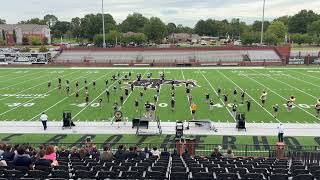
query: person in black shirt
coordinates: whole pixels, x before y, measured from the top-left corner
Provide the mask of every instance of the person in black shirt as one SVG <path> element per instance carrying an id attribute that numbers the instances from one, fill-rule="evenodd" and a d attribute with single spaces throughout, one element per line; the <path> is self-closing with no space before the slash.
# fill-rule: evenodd
<path id="1" fill-rule="evenodd" d="M 160 96 L 160 86 L 157 86 L 156 93 L 157 91 L 157 96 Z"/>
<path id="2" fill-rule="evenodd" d="M 70 87 L 68 85 L 66 88 L 67 96 L 71 95 L 70 94 Z"/>
<path id="3" fill-rule="evenodd" d="M 77 90 L 79 86 L 79 82 L 77 80 L 75 84 L 76 88 Z"/>
<path id="4" fill-rule="evenodd" d="M 100 110 L 102 109 L 102 98 L 100 98 L 98 102 Z"/>
<path id="5" fill-rule="evenodd" d="M 141 81 L 141 74 L 139 74 L 141 73 L 137 74 L 137 80 L 138 82 Z"/>
<path id="6" fill-rule="evenodd" d="M 108 82 L 110 81 L 107 80 L 105 81 L 106 87 L 108 86 Z"/>
<path id="7" fill-rule="evenodd" d="M 14 166 L 24 166 L 30 168 L 28 169 L 32 169 L 32 161 L 30 157 L 24 155 L 25 153 L 25 148 L 21 146 L 17 149 L 17 155 L 14 159 L 13 162 Z"/>
<path id="8" fill-rule="evenodd" d="M 131 76 L 131 70 L 128 75 L 129 75 L 130 78 Z"/>
<path id="9" fill-rule="evenodd" d="M 13 150 L 12 151 L 12 147 L 11 145 L 7 145 L 5 148 L 5 150 L 2 155 L 3 160 L 8 161 L 13 161 L 13 160 L 15 156 L 15 154 Z"/>
<path id="10" fill-rule="evenodd" d="M 245 93 L 247 92 L 243 91 L 242 90 L 241 97 L 241 104 L 244 104 Z"/>
<path id="11" fill-rule="evenodd" d="M 276 103 L 273 107 L 273 112 L 274 118 L 277 118 L 279 111 L 279 105 L 277 104 Z"/>
<path id="12" fill-rule="evenodd" d="M 119 83 L 119 87 L 120 91 L 122 88 L 121 84 L 122 86 L 122 83 L 119 79 L 118 85 Z"/>
<path id="13" fill-rule="evenodd" d="M 51 88 L 51 81 L 48 81 L 48 92 Z"/>
<path id="14" fill-rule="evenodd" d="M 232 113 L 234 118 L 236 118 L 237 110 L 237 105 L 235 104 L 233 104 L 232 109 Z"/>
<path id="15" fill-rule="evenodd" d="M 249 99 L 246 101 L 247 105 L 247 111 L 250 112 L 251 108 L 251 99 Z"/>
<path id="16" fill-rule="evenodd" d="M 114 86 L 113 88 L 114 90 L 115 95 L 116 94 L 117 88 L 117 86 Z"/>
<path id="17" fill-rule="evenodd" d="M 129 91 L 128 88 L 125 88 L 125 96 L 128 96 L 129 95 Z"/>
<path id="18" fill-rule="evenodd" d="M 135 90 L 134 89 L 134 84 L 132 82 L 130 86 L 131 86 L 131 91 Z"/>
<path id="19" fill-rule="evenodd" d="M 120 73 L 118 71 L 117 75 L 118 79 L 120 77 Z"/>
<path id="20" fill-rule="evenodd" d="M 50 167 L 51 165 L 51 161 L 46 159 L 44 159 L 45 154 L 46 154 L 45 150 L 40 150 L 39 153 L 38 152 L 40 158 L 39 159 L 35 161 L 35 165 L 36 167 L 39 166 L 43 166 Z"/>
<path id="21" fill-rule="evenodd" d="M 237 96 L 237 89 L 235 88 L 233 92 L 234 96 Z"/>
<path id="22" fill-rule="evenodd" d="M 79 93 L 80 92 L 76 89 L 75 93 L 76 101 L 78 101 Z"/>
<path id="23" fill-rule="evenodd" d="M 156 104 L 158 101 L 158 95 L 154 95 L 154 103 Z"/>
<path id="24" fill-rule="evenodd" d="M 58 88 L 61 94 L 61 83 L 59 83 L 58 86 Z"/>
<path id="25" fill-rule="evenodd" d="M 120 97 L 120 102 L 121 106 L 122 106 L 124 102 L 124 98 L 122 94 Z"/>
<path id="26" fill-rule="evenodd" d="M 85 85 L 85 90 L 88 91 L 88 85 Z"/>
<path id="27" fill-rule="evenodd" d="M 89 95 L 86 95 L 85 102 L 86 100 L 86 105 L 89 105 Z"/>
<path id="28" fill-rule="evenodd" d="M 106 89 L 107 101 L 109 104 L 110 97 L 110 93 L 109 89 Z"/>
<path id="29" fill-rule="evenodd" d="M 132 146 L 130 147 L 129 148 L 129 152 L 127 154 L 127 159 L 134 159 L 138 157 L 138 156 L 137 152 L 134 152 L 134 148 Z"/>
<path id="30" fill-rule="evenodd" d="M 94 89 L 96 89 L 96 81 L 94 79 L 93 84 Z"/>
<path id="31" fill-rule="evenodd" d="M 123 149 L 123 145 L 119 145 L 118 149 L 114 155 L 115 159 L 118 160 L 123 161 L 127 159 L 127 154 Z"/>
<path id="32" fill-rule="evenodd" d="M 173 96 L 171 99 L 171 111 L 173 112 L 175 108 L 175 100 Z"/>
<path id="33" fill-rule="evenodd" d="M 139 109 L 139 102 L 136 98 L 135 101 L 135 107 L 137 113 Z"/>
<path id="34" fill-rule="evenodd" d="M 224 103 L 225 108 L 228 104 L 228 95 L 226 94 L 223 95 Z"/>
<path id="35" fill-rule="evenodd" d="M 61 84 L 62 80 L 61 78 L 58 78 L 58 84 Z"/>
<path id="36" fill-rule="evenodd" d="M 150 118 L 150 115 L 151 105 L 148 100 L 145 105 L 146 112 L 146 116 L 149 118 Z"/>
<path id="37" fill-rule="evenodd" d="M 144 91 L 147 91 L 147 85 L 144 85 Z"/>
<path id="38" fill-rule="evenodd" d="M 118 109 L 118 103 L 116 102 L 114 102 L 113 109 L 115 113 Z"/>
<path id="39" fill-rule="evenodd" d="M 186 93 L 189 94 L 190 94 L 190 88 L 188 87 L 186 87 Z"/>
<path id="40" fill-rule="evenodd" d="M 209 93 L 206 93 L 205 96 L 205 102 L 208 103 L 209 103 L 210 96 Z"/>
<path id="41" fill-rule="evenodd" d="M 155 104 L 151 104 L 151 107 L 152 117 L 155 117 L 156 108 Z"/>
<path id="42" fill-rule="evenodd" d="M 209 109 L 212 110 L 213 110 L 214 106 L 214 102 L 213 99 L 210 99 L 209 105 Z"/>
<path id="43" fill-rule="evenodd" d="M 221 94 L 221 88 L 218 88 L 217 93 L 219 97 Z"/>
<path id="44" fill-rule="evenodd" d="M 175 87 L 172 83 L 171 90 L 174 91 L 175 89 Z"/>
<path id="45" fill-rule="evenodd" d="M 114 75 L 112 75 L 112 80 L 115 81 L 116 80 L 116 76 Z"/>
<path id="46" fill-rule="evenodd" d="M 175 92 L 173 90 L 171 93 L 171 97 L 175 97 Z"/>

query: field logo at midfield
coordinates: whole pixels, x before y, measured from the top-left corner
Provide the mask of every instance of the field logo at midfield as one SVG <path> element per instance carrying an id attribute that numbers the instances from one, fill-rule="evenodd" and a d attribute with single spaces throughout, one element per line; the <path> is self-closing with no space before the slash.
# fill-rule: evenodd
<path id="1" fill-rule="evenodd" d="M 160 80 L 161 79 L 153 79 L 149 80 L 147 79 L 143 79 L 139 81 L 130 82 L 129 84 L 134 84 L 134 86 L 141 87 L 147 86 L 149 88 L 156 88 L 158 82 L 159 84 L 160 82 L 160 86 L 163 85 L 171 85 L 172 83 L 172 81 L 174 81 L 174 85 L 176 86 L 180 86 L 184 84 L 189 84 L 190 87 L 201 87 L 196 84 L 196 81 L 192 80 L 166 80 L 162 81 L 162 84 Z"/>

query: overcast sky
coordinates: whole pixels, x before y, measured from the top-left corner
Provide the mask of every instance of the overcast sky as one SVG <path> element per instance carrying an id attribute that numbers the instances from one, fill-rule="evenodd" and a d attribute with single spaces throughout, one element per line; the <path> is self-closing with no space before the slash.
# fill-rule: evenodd
<path id="1" fill-rule="evenodd" d="M 112 14 L 115 20 L 119 23 L 126 18 L 127 15 L 134 12 L 138 12 L 148 17 L 155 16 L 159 17 L 166 23 L 173 22 L 177 24 L 181 24 L 193 27 L 199 19 L 203 19 L 212 18 L 221 20 L 222 19 L 240 18 L 243 21 L 250 23 L 254 20 L 261 19 L 262 11 L 262 4 L 263 0 L 105 0 L 105 12 Z M 91 13 L 97 13 L 101 11 L 101 0 L 1 0 L 0 15 L 0 19 L 6 19 L 7 23 L 14 23 L 34 17 L 38 17 L 42 18 L 45 14 L 54 14 L 61 20 L 65 20 L 70 21 L 74 16 L 82 17 L 86 14 Z M 270 20 L 276 17 L 287 15 L 292 15 L 303 9 L 310 9 L 320 14 L 320 0 L 266 0 L 266 19 Z"/>

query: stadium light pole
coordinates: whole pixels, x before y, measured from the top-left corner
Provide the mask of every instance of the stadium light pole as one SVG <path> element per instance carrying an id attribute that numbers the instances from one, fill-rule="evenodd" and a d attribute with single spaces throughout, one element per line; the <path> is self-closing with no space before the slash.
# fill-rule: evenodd
<path id="1" fill-rule="evenodd" d="M 103 30 L 103 48 L 106 48 L 106 41 L 105 30 L 105 26 L 104 11 L 104 0 L 102 0 L 102 16 Z"/>
<path id="2" fill-rule="evenodd" d="M 262 23 L 261 27 L 262 25 L 261 30 L 261 38 L 260 45 L 264 44 L 263 43 L 263 40 L 264 36 L 263 38 L 264 34 L 264 26 L 265 12 L 265 0 L 263 0 L 263 10 L 262 19 Z"/>

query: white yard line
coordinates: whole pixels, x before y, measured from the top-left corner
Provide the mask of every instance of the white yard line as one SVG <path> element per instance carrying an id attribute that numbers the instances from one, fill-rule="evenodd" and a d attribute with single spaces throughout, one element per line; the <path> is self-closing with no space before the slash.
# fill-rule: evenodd
<path id="1" fill-rule="evenodd" d="M 40 115 L 43 113 L 41 112 L 45 112 L 51 109 L 57 105 L 64 101 L 70 97 L 75 94 L 75 92 L 71 94 L 69 95 L 71 96 L 68 96 L 62 99 L 53 105 L 42 111 L 38 114 L 32 118 L 28 120 L 30 121 L 36 118 Z M 114 71 L 110 71 L 110 72 L 104 75 L 99 77 L 100 78 L 95 79 L 95 81 L 96 81 L 104 77 L 109 75 L 109 74 L 113 72 Z M 86 87 L 83 87 L 79 89 L 79 92 L 83 89 Z"/>
<path id="2" fill-rule="evenodd" d="M 35 88 L 44 84 L 49 83 L 46 81 L 42 83 L 31 87 L 15 93 L 13 94 L 20 94 L 21 93 L 29 90 Z M 80 72 L 78 71 L 74 71 L 74 72 L 61 76 L 63 77 L 73 74 L 77 72 Z M 0 101 L 11 97 L 9 96 L 3 98 L 1 98 Z"/>
<path id="3" fill-rule="evenodd" d="M 306 83 L 319 88 L 320 86 L 310 82 L 300 79 L 290 75 L 285 75 L 287 76 L 295 79 Z"/>
<path id="4" fill-rule="evenodd" d="M 273 118 L 274 118 L 273 114 L 271 113 L 264 107 L 251 96 L 250 95 L 247 91 L 246 93 L 250 98 L 251 99 L 264 110 Z M 220 73 L 222 75 L 231 82 L 235 85 L 242 91 L 244 91 L 241 87 L 232 80 L 229 78 L 224 74 L 218 70 L 217 69 L 218 73 Z M 276 120 L 280 123 L 282 122 L 277 118 L 274 119 Z"/>
<path id="5" fill-rule="evenodd" d="M 222 105 L 224 105 L 224 103 L 221 99 L 216 91 L 209 80 L 207 78 L 202 72 L 198 70 L 206 81 L 207 81 L 211 88 L 215 93 L 219 100 L 221 101 Z M 225 107 L 234 121 L 236 121 L 235 116 L 234 118 L 231 112 L 228 108 L 229 107 Z"/>
<path id="6" fill-rule="evenodd" d="M 296 73 L 298 73 L 305 76 L 308 76 L 316 79 L 320 79 L 320 77 L 314 76 L 306 73 L 306 74 L 305 73 L 302 73 L 298 71 L 293 71 L 293 70 L 291 70 L 292 71 Z M 290 69 L 289 69 L 290 70 Z M 319 72 L 320 72 L 320 71 Z"/>
<path id="7" fill-rule="evenodd" d="M 18 108 L 36 99 L 39 99 L 37 98 L 33 98 L 29 100 L 25 102 L 24 102 L 19 105 L 4 112 L 0 114 L 0 116 L 1 116 Z M 56 88 L 50 90 L 50 91 L 45 92 L 45 93 L 49 93 L 57 89 L 58 89 L 58 87 L 54 87 Z M 77 77 L 71 80 L 72 81 L 73 81 L 79 78 L 80 77 Z M 74 72 L 70 74 L 76 73 Z M 68 75 L 70 75 L 69 73 Z M 63 77 L 65 77 L 64 75 Z"/>
<path id="8" fill-rule="evenodd" d="M 253 81 L 254 81 L 262 86 L 266 88 L 270 91 L 282 98 L 282 99 L 286 100 L 288 99 L 284 97 L 279 94 L 263 84 L 256 80 L 246 75 L 243 75 L 246 77 L 252 80 Z M 317 117 L 309 112 L 298 106 L 297 107 L 311 116 L 317 119 L 319 119 Z"/>

